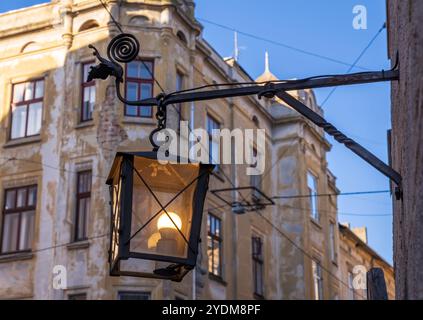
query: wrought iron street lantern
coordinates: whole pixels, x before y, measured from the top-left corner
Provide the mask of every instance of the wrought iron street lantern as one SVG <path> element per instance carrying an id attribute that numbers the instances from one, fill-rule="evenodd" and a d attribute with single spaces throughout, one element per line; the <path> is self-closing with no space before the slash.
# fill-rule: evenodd
<path id="1" fill-rule="evenodd" d="M 107 182 L 110 188 L 112 218 L 109 257 L 110 261 L 110 274 L 114 276 L 128 276 L 164 279 L 180 281 L 196 264 L 204 203 L 208 187 L 209 176 L 214 165 L 184 162 L 178 157 L 175 163 L 164 163 L 158 160 L 158 146 L 154 138 L 156 134 L 166 128 L 166 107 L 159 103 L 156 118 L 159 126 L 150 134 L 150 141 L 154 148 L 152 152 L 118 153 L 115 158 Z M 139 43 L 132 34 L 120 34 L 109 43 L 107 55 L 110 60 L 102 58 L 96 49 L 91 46 L 100 61 L 99 65 L 91 68 L 89 79 L 105 79 L 109 76 L 115 76 L 117 93 L 120 100 L 131 105 L 139 105 L 138 102 L 124 100 L 120 92 L 120 86 L 123 81 L 123 69 L 118 63 L 128 63 L 137 57 L 139 50 Z"/>
<path id="2" fill-rule="evenodd" d="M 112 213 L 111 226 L 110 259 L 110 274 L 116 276 L 132 276 L 165 279 L 179 281 L 195 266 L 197 258 L 204 201 L 208 187 L 209 174 L 213 167 L 212 165 L 189 163 L 172 163 L 162 164 L 157 158 L 157 152 L 141 152 L 137 153 L 117 153 L 107 183 L 110 187 Z"/>
<path id="3" fill-rule="evenodd" d="M 211 85 L 218 87 L 211 89 L 205 86 L 168 94 L 161 93 L 156 97 L 134 101 L 127 101 L 122 95 L 120 88 L 124 78 L 124 72 L 121 63 L 128 63 L 137 58 L 139 51 L 139 43 L 134 35 L 122 33 L 112 39 L 108 47 L 106 59 L 101 56 L 96 48 L 90 46 L 101 63 L 92 67 L 87 80 L 98 79 L 105 79 L 112 75 L 115 79 L 117 97 L 125 104 L 136 106 L 157 106 L 158 128 L 151 133 L 150 140 L 155 149 L 152 153 L 117 153 L 115 160 L 107 182 L 110 186 L 112 211 L 110 257 L 111 275 L 120 275 L 150 277 L 180 281 L 188 271 L 195 266 L 198 248 L 203 206 L 208 185 L 209 174 L 212 166 L 201 164 L 161 164 L 156 157 L 159 148 L 154 139 L 155 134 L 166 128 L 166 106 L 179 103 L 253 95 L 268 98 L 276 97 L 322 129 L 396 184 L 395 195 L 398 200 L 402 200 L 402 178 L 400 174 L 358 143 L 345 135 L 320 115 L 292 96 L 287 92 L 295 90 L 399 80 L 399 72 L 396 65 L 390 70 L 363 72 L 353 74 L 316 76 L 304 79 L 273 81 L 253 85 L 246 83 Z M 241 207 L 238 213 L 245 212 Z"/>

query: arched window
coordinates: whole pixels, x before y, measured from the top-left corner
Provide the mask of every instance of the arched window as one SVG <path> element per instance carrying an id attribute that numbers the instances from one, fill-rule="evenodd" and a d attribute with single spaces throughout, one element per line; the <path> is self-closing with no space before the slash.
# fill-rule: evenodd
<path id="1" fill-rule="evenodd" d="M 149 23 L 150 19 L 146 16 L 142 15 L 138 15 L 130 18 L 129 23 L 130 25 L 139 26 L 145 25 L 145 24 Z"/>
<path id="2" fill-rule="evenodd" d="M 254 115 L 252 118 L 253 123 L 258 127 L 259 127 L 259 121 L 258 117 Z"/>
<path id="3" fill-rule="evenodd" d="M 188 44 L 187 39 L 185 35 L 182 31 L 178 31 L 177 34 L 178 39 L 184 43 L 186 45 Z"/>
<path id="4" fill-rule="evenodd" d="M 93 19 L 89 19 L 91 20 L 88 20 L 81 25 L 78 32 L 81 32 L 86 30 L 95 28 L 99 27 L 99 23 L 95 20 Z"/>
<path id="5" fill-rule="evenodd" d="M 33 51 L 38 50 L 40 48 L 40 44 L 36 42 L 32 41 L 27 43 L 21 48 L 20 53 L 21 51 L 21 53 Z"/>

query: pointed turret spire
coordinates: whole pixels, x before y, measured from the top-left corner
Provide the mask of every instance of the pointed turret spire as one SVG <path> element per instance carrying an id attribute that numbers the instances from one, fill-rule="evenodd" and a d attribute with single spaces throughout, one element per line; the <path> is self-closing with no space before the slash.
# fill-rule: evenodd
<path id="1" fill-rule="evenodd" d="M 256 79 L 257 82 L 262 82 L 278 80 L 278 79 L 270 70 L 270 68 L 269 55 L 267 50 L 265 53 L 265 69 L 263 74 Z"/>

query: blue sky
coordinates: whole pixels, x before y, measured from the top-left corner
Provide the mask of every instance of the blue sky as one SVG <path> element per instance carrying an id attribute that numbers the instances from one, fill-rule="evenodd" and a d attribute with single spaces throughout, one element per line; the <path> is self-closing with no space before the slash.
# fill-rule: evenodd
<path id="1" fill-rule="evenodd" d="M 197 0 L 196 16 L 209 20 L 249 33 L 336 59 L 352 63 L 386 20 L 385 0 L 322 0 L 318 1 L 302 0 L 266 0 L 256 1 L 234 0 Z M 390 126 L 390 83 L 379 83 L 357 86 L 339 87 L 324 107 L 325 117 L 336 126 L 386 161 L 387 157 L 386 133 Z M 239 46 L 243 48 L 240 53 L 240 62 L 253 78 L 262 73 L 264 68 L 264 51 L 269 50 L 271 70 L 280 79 L 299 78 L 322 74 L 344 73 L 348 70 L 347 66 L 299 53 L 273 44 L 239 35 Z M 344 213 L 362 214 L 374 216 L 352 216 L 340 215 L 338 220 L 350 222 L 354 226 L 367 226 L 370 245 L 388 261 L 392 263 L 392 216 L 378 216 L 392 213 L 390 194 L 376 195 L 344 196 L 339 197 L 339 212 Z M 341 145 L 329 138 L 334 147 L 328 156 L 330 170 L 336 175 L 338 188 L 343 192 L 377 190 L 389 190 L 388 180 Z M 375 70 L 388 69 L 386 30 L 384 30 L 359 62 L 358 65 Z M 231 56 L 233 52 L 233 32 L 202 22 L 205 28 L 204 36 L 222 56 Z M 352 8 L 359 3 L 367 8 L 368 30 L 355 30 L 352 26 L 353 15 Z M 0 1 L 0 12 L 45 2 L 41 0 Z M 325 98 L 331 89 L 317 89 L 316 94 L 320 104 Z"/>
<path id="2" fill-rule="evenodd" d="M 361 52 L 381 27 L 386 19 L 385 0 L 321 0 L 317 1 L 303 0 L 269 0 L 255 1 L 233 0 L 198 0 L 196 16 L 252 34 L 340 60 L 353 63 Z M 339 87 L 324 107 L 325 117 L 337 127 L 368 148 L 383 160 L 387 161 L 387 146 L 386 139 L 387 131 L 390 127 L 390 83 L 379 83 L 356 86 Z M 246 48 L 240 51 L 240 63 L 255 78 L 264 71 L 264 51 L 269 50 L 271 71 L 281 79 L 299 78 L 322 74 L 345 73 L 349 67 L 306 55 L 266 42 L 239 35 L 239 46 Z M 369 217 L 340 215 L 338 220 L 350 222 L 353 227 L 368 226 L 369 244 L 388 261 L 392 263 L 392 216 L 377 216 L 392 213 L 390 194 L 376 195 L 344 196 L 339 197 L 339 212 L 356 214 L 375 215 Z M 333 139 L 329 139 L 334 148 L 328 155 L 329 168 L 336 175 L 338 188 L 343 192 L 377 190 L 389 190 L 389 180 Z M 373 70 L 390 69 L 390 64 L 387 57 L 387 37 L 385 29 L 357 64 Z M 233 55 L 233 32 L 202 22 L 205 27 L 204 36 L 223 57 Z M 353 15 L 353 7 L 359 4 L 367 8 L 368 30 L 356 30 L 352 27 Z M 320 104 L 325 98 L 331 89 L 317 89 L 316 94 Z M 354 68 L 353 72 L 363 71 Z"/>

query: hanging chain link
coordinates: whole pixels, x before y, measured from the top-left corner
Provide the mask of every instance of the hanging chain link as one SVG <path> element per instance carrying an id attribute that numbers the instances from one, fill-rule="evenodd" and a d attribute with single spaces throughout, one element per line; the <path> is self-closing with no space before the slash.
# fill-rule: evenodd
<path id="1" fill-rule="evenodd" d="M 156 114 L 156 118 L 158 122 L 158 129 L 160 129 L 161 130 L 166 128 L 166 106 L 164 106 L 162 102 L 164 100 L 160 100 L 160 102 L 158 106 L 158 109 Z"/>
<path id="2" fill-rule="evenodd" d="M 158 102 L 156 115 L 155 116 L 157 120 L 157 128 L 153 130 L 150 134 L 149 139 L 153 147 L 153 151 L 158 151 L 159 147 L 154 139 L 154 135 L 159 132 L 166 128 L 166 121 L 167 117 L 166 106 L 164 103 L 165 94 L 161 94 L 157 96 L 157 98 Z M 170 138 L 167 135 L 166 139 Z"/>

